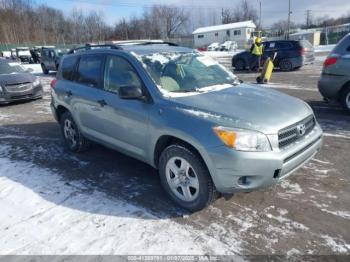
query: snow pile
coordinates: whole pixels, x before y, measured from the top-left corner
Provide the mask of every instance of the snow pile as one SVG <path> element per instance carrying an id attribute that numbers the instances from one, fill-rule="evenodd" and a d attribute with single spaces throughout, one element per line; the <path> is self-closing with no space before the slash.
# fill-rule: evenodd
<path id="1" fill-rule="evenodd" d="M 208 254 L 220 254 L 235 253 L 240 250 L 237 240 L 235 246 L 228 247 L 217 238 L 193 227 L 179 224 L 169 219 L 163 219 L 153 215 L 146 210 L 118 199 L 111 199 L 104 194 L 87 187 L 80 181 L 66 183 L 59 174 L 44 168 L 38 167 L 30 162 L 18 161 L 14 162 L 6 157 L 10 149 L 10 146 L 0 145 L 0 219 L 1 223 L 0 254 Z"/>
<path id="2" fill-rule="evenodd" d="M 239 53 L 244 51 L 245 50 L 238 49 L 234 51 L 207 51 L 199 52 L 206 56 L 208 56 L 214 58 L 224 58 L 228 57 L 231 58 L 235 55 Z"/>

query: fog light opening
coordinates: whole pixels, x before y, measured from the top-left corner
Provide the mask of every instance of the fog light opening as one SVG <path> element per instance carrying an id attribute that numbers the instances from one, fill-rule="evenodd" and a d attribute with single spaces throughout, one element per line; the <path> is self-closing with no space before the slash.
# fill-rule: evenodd
<path id="1" fill-rule="evenodd" d="M 238 184 L 242 186 L 247 186 L 251 183 L 249 177 L 247 176 L 243 176 L 238 179 Z"/>
<path id="2" fill-rule="evenodd" d="M 273 178 L 275 178 L 275 179 L 279 177 L 280 175 L 281 169 L 276 169 L 274 173 Z"/>

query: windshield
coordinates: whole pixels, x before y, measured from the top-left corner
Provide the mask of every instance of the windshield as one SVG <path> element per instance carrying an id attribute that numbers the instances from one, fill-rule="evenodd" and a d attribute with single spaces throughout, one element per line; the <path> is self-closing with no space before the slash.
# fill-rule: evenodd
<path id="1" fill-rule="evenodd" d="M 62 57 L 63 55 L 67 54 L 67 51 L 65 50 L 56 50 L 56 53 L 58 57 Z"/>
<path id="2" fill-rule="evenodd" d="M 0 63 L 0 74 L 6 74 L 21 73 L 25 72 L 25 71 L 22 66 L 18 63 L 10 63 L 2 62 L 4 63 Z"/>
<path id="3" fill-rule="evenodd" d="M 236 76 L 221 65 L 211 58 L 195 53 L 188 53 L 184 54 L 176 53 L 156 53 L 154 54 L 141 56 L 142 61 L 144 64 L 146 69 L 158 86 L 160 88 L 168 92 L 185 92 L 196 91 L 200 92 L 202 89 L 213 86 L 224 85 L 230 84 L 230 85 L 239 83 Z"/>

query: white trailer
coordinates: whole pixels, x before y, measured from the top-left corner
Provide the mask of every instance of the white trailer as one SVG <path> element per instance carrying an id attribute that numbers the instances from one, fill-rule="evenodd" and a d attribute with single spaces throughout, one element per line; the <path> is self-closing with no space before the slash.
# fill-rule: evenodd
<path id="1" fill-rule="evenodd" d="M 196 48 L 201 47 L 206 47 L 214 42 L 224 43 L 226 41 L 233 41 L 237 42 L 239 48 L 245 48 L 248 44 L 251 37 L 251 33 L 255 31 L 256 27 L 253 21 L 249 20 L 250 21 L 246 21 L 234 23 L 219 25 L 206 27 L 202 27 L 197 29 L 192 33 L 194 38 L 194 44 Z"/>

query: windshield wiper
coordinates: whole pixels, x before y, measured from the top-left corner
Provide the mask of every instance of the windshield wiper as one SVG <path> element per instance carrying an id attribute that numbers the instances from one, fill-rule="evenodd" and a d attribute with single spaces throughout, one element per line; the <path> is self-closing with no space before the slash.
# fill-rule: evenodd
<path id="1" fill-rule="evenodd" d="M 184 93 L 195 92 L 202 93 L 203 91 L 198 88 L 195 88 L 191 89 L 183 89 L 172 91 L 173 92 L 180 93 Z"/>

